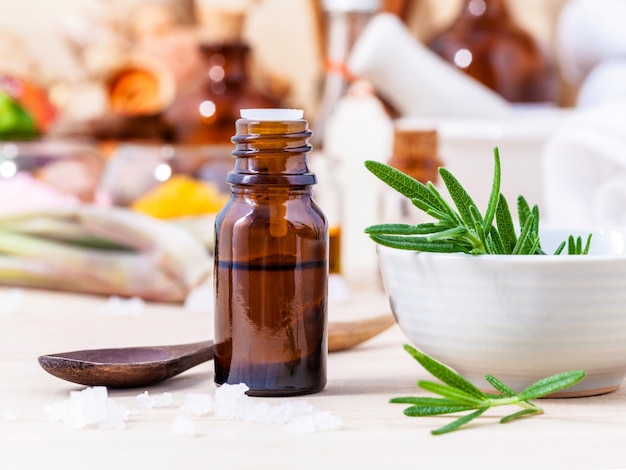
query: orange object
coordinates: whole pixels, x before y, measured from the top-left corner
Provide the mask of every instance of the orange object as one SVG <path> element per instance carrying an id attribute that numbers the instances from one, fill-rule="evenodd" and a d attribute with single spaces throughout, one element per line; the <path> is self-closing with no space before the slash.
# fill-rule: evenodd
<path id="1" fill-rule="evenodd" d="M 108 86 L 109 98 L 109 105 L 113 113 L 121 115 L 131 115 L 151 114 L 160 111 L 162 107 L 159 90 L 160 86 L 159 80 L 156 74 L 148 70 L 133 66 L 129 66 L 118 71 L 109 78 Z"/>
<path id="2" fill-rule="evenodd" d="M 26 79 L 8 74 L 0 73 L 0 91 L 3 91 L 17 101 L 22 108 L 32 117 L 38 132 L 45 133 L 51 126 L 58 116 L 58 111 L 51 101 L 45 89 Z"/>

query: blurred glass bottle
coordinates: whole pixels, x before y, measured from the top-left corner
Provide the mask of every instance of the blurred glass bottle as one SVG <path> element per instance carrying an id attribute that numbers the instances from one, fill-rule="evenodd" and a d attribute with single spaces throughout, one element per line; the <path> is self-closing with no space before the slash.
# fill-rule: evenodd
<path id="1" fill-rule="evenodd" d="M 346 65 L 351 49 L 362 31 L 374 14 L 380 10 L 380 0 L 322 0 L 322 5 L 325 21 L 325 34 L 323 44 L 325 57 L 324 64 L 324 78 L 321 99 L 313 129 L 314 133 L 312 139 L 313 146 L 319 146 L 323 145 L 324 128 L 337 103 L 346 93 L 351 77 Z"/>
<path id="2" fill-rule="evenodd" d="M 336 175 L 342 156 L 329 153 L 324 148 L 325 128 L 337 104 L 346 93 L 350 80 L 350 75 L 345 64 L 350 52 L 359 35 L 371 18 L 380 9 L 380 0 L 321 0 L 324 15 L 325 31 L 323 46 L 325 56 L 324 67 L 325 72 L 320 103 L 313 128 L 312 142 L 314 150 L 311 157 L 311 163 L 314 170 L 320 177 L 320 183 L 315 189 L 316 200 L 324 210 L 329 222 L 330 251 L 329 270 L 330 274 L 341 274 L 342 270 L 342 223 L 344 215 L 343 188 L 337 180 Z"/>
<path id="3" fill-rule="evenodd" d="M 512 103 L 555 103 L 557 99 L 557 82 L 556 69 L 547 54 L 530 34 L 517 25 L 512 16 L 506 0 L 464 0 L 460 13 L 450 26 L 430 39 L 427 43 L 428 47 L 450 63 L 493 90 Z"/>
<path id="4" fill-rule="evenodd" d="M 205 22 L 199 34 L 199 50 L 202 61 L 202 69 L 199 74 L 198 80 L 187 89 L 180 92 L 172 106 L 166 112 L 167 119 L 173 125 L 175 143 L 211 145 L 217 151 L 229 155 L 231 150 L 232 125 L 239 117 L 239 109 L 276 107 L 280 104 L 254 87 L 248 71 L 249 63 L 250 47 L 242 38 L 242 31 L 245 14 L 239 11 L 222 11 L 218 10 L 205 13 Z"/>

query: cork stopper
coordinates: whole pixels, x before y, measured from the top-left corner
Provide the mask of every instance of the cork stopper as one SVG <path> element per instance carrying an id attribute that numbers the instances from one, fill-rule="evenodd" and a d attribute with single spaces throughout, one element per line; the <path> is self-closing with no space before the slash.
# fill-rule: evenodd
<path id="1" fill-rule="evenodd" d="M 388 163 L 391 166 L 424 183 L 429 181 L 436 182 L 438 175 L 438 168 L 442 165 L 438 155 L 438 135 L 436 130 L 432 129 L 396 129 L 394 132 L 393 153 Z"/>

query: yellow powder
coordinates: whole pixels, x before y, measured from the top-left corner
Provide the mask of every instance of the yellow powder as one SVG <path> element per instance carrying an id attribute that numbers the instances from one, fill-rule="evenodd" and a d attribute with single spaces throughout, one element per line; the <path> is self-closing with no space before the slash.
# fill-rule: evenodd
<path id="1" fill-rule="evenodd" d="M 185 216 L 198 215 L 218 212 L 226 202 L 228 196 L 219 192 L 218 188 L 214 184 L 196 180 L 187 176 L 175 175 L 167 181 L 147 192 L 131 204 L 131 209 L 162 219 L 167 219 Z"/>

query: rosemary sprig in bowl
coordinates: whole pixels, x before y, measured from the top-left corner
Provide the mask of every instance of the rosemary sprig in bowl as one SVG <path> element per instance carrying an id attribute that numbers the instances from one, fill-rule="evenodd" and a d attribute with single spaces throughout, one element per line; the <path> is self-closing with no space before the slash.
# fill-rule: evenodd
<path id="1" fill-rule="evenodd" d="M 491 191 L 487 207 L 483 216 L 467 191 L 452 173 L 445 168 L 440 168 L 439 173 L 456 208 L 452 207 L 444 198 L 432 182 L 424 184 L 392 167 L 378 161 L 365 161 L 366 168 L 382 181 L 409 199 L 413 205 L 437 221 L 414 225 L 402 224 L 381 224 L 368 227 L 365 231 L 375 243 L 399 249 L 434 252 L 461 252 L 471 254 L 512 254 L 516 255 L 533 254 L 547 254 L 542 250 L 539 232 L 540 211 L 537 205 L 531 207 L 522 195 L 518 196 L 517 209 L 520 230 L 517 235 L 507 200 L 500 191 L 501 179 L 501 168 L 499 150 L 494 148 L 494 173 Z M 561 254 L 567 244 L 567 254 L 588 254 L 591 238 L 589 234 L 584 245 L 581 237 L 570 236 L 558 246 L 554 254 Z"/>

